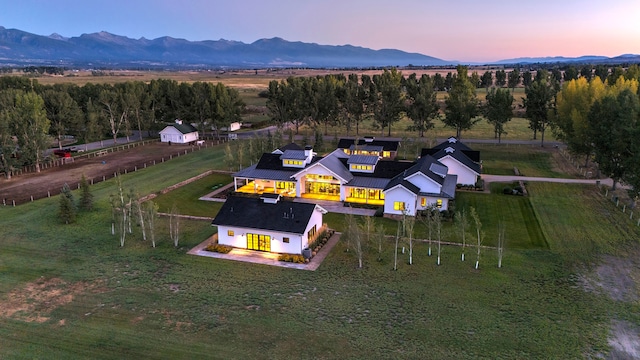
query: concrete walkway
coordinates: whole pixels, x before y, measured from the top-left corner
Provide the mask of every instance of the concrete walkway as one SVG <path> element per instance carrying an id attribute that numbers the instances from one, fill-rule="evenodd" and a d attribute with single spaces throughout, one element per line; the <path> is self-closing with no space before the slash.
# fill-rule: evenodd
<path id="1" fill-rule="evenodd" d="M 205 249 L 211 242 L 211 237 L 187 252 L 187 254 L 213 258 L 274 266 L 303 270 L 314 271 L 319 267 L 331 250 L 339 240 L 341 233 L 335 232 L 329 240 L 313 258 L 308 263 L 302 264 L 280 261 L 278 259 L 279 254 L 270 253 L 251 250 L 241 249 L 235 248 L 230 252 L 226 254 L 207 251 Z"/>

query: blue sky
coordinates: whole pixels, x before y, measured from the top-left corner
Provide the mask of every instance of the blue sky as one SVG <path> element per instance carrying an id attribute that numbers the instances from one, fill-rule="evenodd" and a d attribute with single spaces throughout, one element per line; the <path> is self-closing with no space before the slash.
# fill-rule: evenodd
<path id="1" fill-rule="evenodd" d="M 626 53 L 640 53 L 640 0 L 539 0 L 527 3 L 510 0 L 437 0 L 339 0 L 241 0 L 237 1 L 195 0 L 172 1 L 168 0 L 56 0 L 0 0 L 0 26 L 18 29 L 41 35 L 56 33 L 68 37 L 103 31 L 134 38 L 156 38 L 164 35 L 191 40 L 216 40 L 221 38 L 249 43 L 262 38 L 281 37 L 287 40 L 333 45 L 348 44 L 376 49 L 391 48 L 428 55 L 448 60 L 471 61 L 490 61 L 518 57 L 600 55 L 614 56 Z"/>

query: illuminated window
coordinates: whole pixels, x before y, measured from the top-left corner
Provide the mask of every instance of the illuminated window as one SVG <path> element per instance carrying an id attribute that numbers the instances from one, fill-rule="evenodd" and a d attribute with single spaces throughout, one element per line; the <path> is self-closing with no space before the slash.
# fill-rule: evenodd
<path id="1" fill-rule="evenodd" d="M 422 207 L 426 207 L 426 198 L 421 198 L 421 205 Z"/>
<path id="2" fill-rule="evenodd" d="M 309 230 L 308 235 L 308 241 L 311 241 L 314 237 L 317 231 L 316 225 L 315 225 Z"/>
<path id="3" fill-rule="evenodd" d="M 396 201 L 395 203 L 394 201 L 394 210 L 400 211 L 404 211 L 405 209 L 405 203 L 400 201 Z"/>
<path id="4" fill-rule="evenodd" d="M 352 163 L 351 168 L 353 170 L 363 170 L 370 171 L 372 170 L 372 166 L 370 165 L 353 165 Z"/>
<path id="5" fill-rule="evenodd" d="M 284 160 L 284 164 L 287 165 L 302 165 L 302 161 L 298 160 Z"/>
<path id="6" fill-rule="evenodd" d="M 290 241 L 289 237 L 283 237 L 283 243 L 289 243 Z"/>
<path id="7" fill-rule="evenodd" d="M 228 236 L 234 236 L 234 231 L 232 230 L 228 230 L 227 233 Z"/>
<path id="8" fill-rule="evenodd" d="M 390 151 L 383 151 L 383 157 L 387 158 L 391 157 L 391 155 Z"/>
<path id="9" fill-rule="evenodd" d="M 436 202 L 436 204 L 437 208 L 441 208 L 443 203 L 442 200 L 443 199 L 438 199 Z"/>

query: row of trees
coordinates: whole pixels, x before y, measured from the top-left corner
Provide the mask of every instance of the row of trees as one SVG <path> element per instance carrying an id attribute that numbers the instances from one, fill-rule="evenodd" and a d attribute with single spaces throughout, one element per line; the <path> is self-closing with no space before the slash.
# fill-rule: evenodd
<path id="1" fill-rule="evenodd" d="M 279 125 L 293 124 L 297 134 L 302 124 L 315 128 L 322 127 L 326 136 L 329 126 L 343 125 L 346 129 L 347 135 L 354 129 L 357 136 L 363 119 L 372 119 L 374 125 L 384 136 L 384 129 L 390 137 L 392 126 L 406 116 L 413 120 L 408 130 L 417 132 L 422 138 L 426 131 L 434 127 L 434 120 L 440 116 L 441 109 L 436 97 L 437 93 L 434 77 L 424 74 L 418 78 L 415 73 L 405 77 L 394 68 L 373 76 L 352 74 L 345 76 L 341 74 L 312 77 L 293 77 L 280 81 L 271 81 L 266 95 L 268 108 L 274 122 Z M 451 87 L 445 101 L 445 125 L 455 129 L 458 137 L 463 131 L 471 128 L 477 121 L 482 109 L 475 93 L 475 88 L 467 75 L 467 68 L 459 65 L 456 75 L 452 76 Z M 487 113 L 491 116 L 496 112 L 492 111 Z"/>
<path id="2" fill-rule="evenodd" d="M 478 269 L 485 236 L 480 218 L 475 209 L 471 207 L 468 212 L 464 209 L 456 213 L 454 218 L 456 226 L 451 233 L 445 235 L 443 228 L 443 214 L 436 208 L 431 208 L 424 211 L 417 217 L 411 216 L 403 216 L 397 223 L 397 229 L 394 241 L 394 262 L 393 269 L 398 270 L 398 251 L 400 247 L 404 253 L 405 246 L 408 246 L 408 264 L 413 265 L 413 257 L 414 243 L 418 237 L 416 229 L 416 222 L 422 222 L 424 231 L 423 238 L 428 242 L 428 256 L 432 256 L 432 244 L 436 244 L 436 264 L 441 266 L 441 257 L 442 241 L 445 236 L 456 237 L 460 236 L 462 253 L 461 260 L 465 262 L 465 249 L 468 245 L 467 238 L 474 240 L 476 258 L 474 268 Z M 376 261 L 383 261 L 382 255 L 387 239 L 384 226 L 375 223 L 374 217 L 364 217 L 362 222 L 357 221 L 353 214 L 346 214 L 345 219 L 345 228 L 342 238 L 346 244 L 346 251 L 353 252 L 357 259 L 359 268 L 363 267 L 366 253 L 372 249 L 377 255 Z M 505 232 L 506 228 L 503 222 L 499 222 L 496 240 L 498 256 L 498 268 L 502 267 L 502 262 L 506 241 Z"/>
<path id="3" fill-rule="evenodd" d="M 192 84 L 160 79 L 147 83 L 136 81 L 114 84 L 88 84 L 81 86 L 66 84 L 47 86 L 38 84 L 37 81 L 21 77 L 0 77 L 0 171 L 10 177 L 15 167 L 34 164 L 38 167 L 41 162 L 44 150 L 49 147 L 51 138 L 57 139 L 60 148 L 65 135 L 74 136 L 84 142 L 99 141 L 108 136 L 115 140 L 119 136 L 130 136 L 133 131 L 157 131 L 176 119 L 186 119 L 198 125 L 200 131 L 219 129 L 239 120 L 245 105 L 236 90 L 219 83 L 196 82 Z"/>
<path id="4" fill-rule="evenodd" d="M 592 155 L 598 164 L 600 171 L 614 180 L 614 190 L 618 181 L 624 181 L 633 186 L 634 192 L 638 195 L 640 187 L 640 104 L 639 81 L 631 76 L 621 77 L 614 83 L 604 82 L 597 76 L 589 81 L 584 77 L 566 82 L 557 96 L 556 104 L 551 113 L 553 119 L 552 127 L 557 136 L 567 144 L 569 151 L 579 156 L 584 156 L 586 166 Z"/>

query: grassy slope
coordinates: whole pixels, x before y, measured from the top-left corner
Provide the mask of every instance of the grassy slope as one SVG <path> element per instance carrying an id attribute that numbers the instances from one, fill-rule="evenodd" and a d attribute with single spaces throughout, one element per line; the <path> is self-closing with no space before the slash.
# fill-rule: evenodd
<path id="1" fill-rule="evenodd" d="M 401 255 L 399 271 L 392 271 L 392 244 L 386 244 L 382 262 L 376 262 L 374 253 L 367 256 L 365 269 L 357 271 L 355 258 L 339 243 L 316 273 L 194 257 L 184 253 L 214 232 L 207 222 L 182 222 L 181 248 L 176 249 L 169 243 L 165 219 L 158 224 L 159 248 L 151 249 L 136 230 L 121 250 L 115 237 L 109 235 L 110 213 L 107 196 L 115 190 L 113 180 L 93 186 L 97 201 L 97 211 L 81 215 L 77 224 L 62 226 L 56 220 L 57 197 L 13 208 L 0 208 L 0 228 L 5 229 L 0 242 L 0 301 L 8 298 L 10 292 L 40 278 L 61 278 L 68 283 L 84 281 L 97 287 L 76 296 L 73 301 L 54 310 L 46 323 L 28 323 L 12 318 L 0 318 L 0 348 L 4 357 L 95 358 L 191 358 L 195 357 L 240 358 L 572 358 L 601 351 L 606 347 L 607 309 L 613 305 L 606 299 L 579 289 L 572 280 L 573 267 L 565 265 L 581 236 L 569 236 L 578 223 L 602 251 L 612 251 L 620 233 L 638 239 L 638 232 L 623 221 L 605 221 L 590 212 L 609 207 L 604 199 L 590 195 L 588 188 L 548 184 L 530 184 L 531 199 L 506 196 L 468 193 L 460 194 L 458 207 L 476 206 L 483 214 L 483 224 L 488 238 L 498 219 L 509 221 L 507 232 L 509 242 L 503 268 L 497 270 L 495 253 L 485 250 L 482 254 L 480 272 L 472 270 L 473 254 L 466 263 L 459 262 L 459 248 L 445 247 L 440 268 L 426 253 L 426 244 L 416 247 L 413 266 L 406 265 L 406 255 Z M 203 171 L 212 164 L 203 151 L 122 177 L 125 184 L 151 193 Z M 541 237 L 529 223 L 536 216 L 552 250 L 543 249 Z M 595 259 L 590 247 L 582 251 L 587 259 Z M 628 307 L 624 311 L 638 311 L 637 307 Z M 221 156 L 220 149 L 208 155 Z"/>

